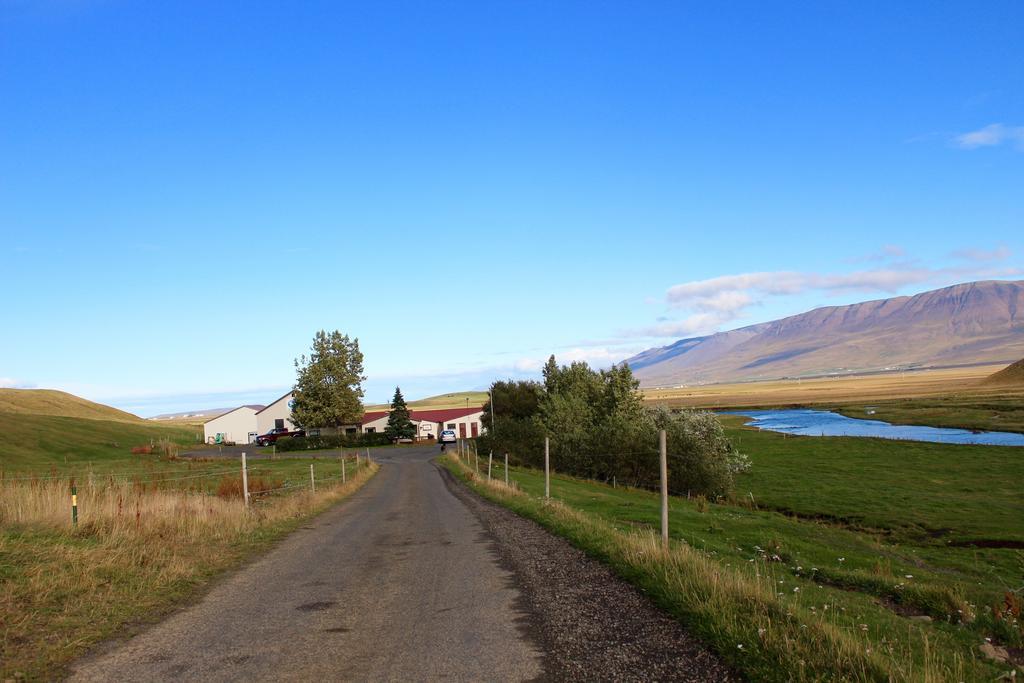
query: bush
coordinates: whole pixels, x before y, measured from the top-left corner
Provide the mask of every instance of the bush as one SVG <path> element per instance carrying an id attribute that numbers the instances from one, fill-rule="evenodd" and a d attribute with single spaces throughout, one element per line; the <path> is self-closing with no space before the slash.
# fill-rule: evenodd
<path id="1" fill-rule="evenodd" d="M 720 498 L 731 492 L 733 481 L 730 459 L 735 451 L 716 416 L 712 412 L 686 410 L 674 413 L 663 407 L 653 411 L 654 427 L 666 430 L 669 464 L 669 488 L 675 494 L 700 493 L 712 499 Z"/>
<path id="2" fill-rule="evenodd" d="M 276 442 L 277 450 L 287 452 L 292 451 L 364 447 L 386 445 L 390 443 L 388 437 L 382 433 L 369 433 L 365 434 L 328 435 L 299 437 L 283 437 Z"/>

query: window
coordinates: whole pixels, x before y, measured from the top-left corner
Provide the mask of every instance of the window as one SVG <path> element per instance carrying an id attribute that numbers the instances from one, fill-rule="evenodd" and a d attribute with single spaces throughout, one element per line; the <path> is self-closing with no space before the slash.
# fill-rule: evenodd
<path id="1" fill-rule="evenodd" d="M 275 428 L 279 429 L 283 429 L 285 425 L 284 424 L 284 419 L 275 419 Z"/>
<path id="2" fill-rule="evenodd" d="M 450 430 L 454 430 L 456 428 L 456 424 L 454 423 L 451 423 L 447 424 L 446 428 Z"/>
<path id="3" fill-rule="evenodd" d="M 376 432 L 376 428 L 374 427 L 367 427 L 365 430 L 366 433 L 374 433 Z"/>
<path id="4" fill-rule="evenodd" d="M 353 427 L 347 427 L 349 428 L 345 428 L 345 433 L 348 434 L 353 434 L 357 433 L 357 428 Z"/>

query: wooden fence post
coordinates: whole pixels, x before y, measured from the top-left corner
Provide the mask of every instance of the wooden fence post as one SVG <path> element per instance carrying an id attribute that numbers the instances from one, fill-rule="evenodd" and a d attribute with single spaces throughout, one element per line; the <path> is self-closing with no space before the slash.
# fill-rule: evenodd
<path id="1" fill-rule="evenodd" d="M 249 506 L 250 502 L 249 492 L 248 487 L 246 454 L 244 451 L 241 457 L 242 475 L 243 493 L 245 506 Z"/>
<path id="2" fill-rule="evenodd" d="M 508 453 L 505 453 L 504 458 L 504 473 L 505 485 L 508 486 L 509 484 L 508 460 Z"/>
<path id="3" fill-rule="evenodd" d="M 550 499 L 550 469 L 549 446 L 549 437 L 545 437 L 544 446 L 544 456 L 545 478 L 545 499 Z"/>
<path id="4" fill-rule="evenodd" d="M 346 463 L 344 455 L 342 455 L 341 466 L 342 464 L 342 476 L 343 484 L 346 483 Z"/>
<path id="5" fill-rule="evenodd" d="M 668 485 L 667 462 L 667 439 L 665 430 L 660 430 L 659 437 L 660 463 L 661 495 L 661 526 L 662 544 L 664 549 L 668 551 L 669 543 L 668 512 Z"/>
<path id="6" fill-rule="evenodd" d="M 71 480 L 71 486 L 72 519 L 73 526 L 77 526 L 78 520 L 77 490 L 77 487 L 74 479 Z"/>
<path id="7" fill-rule="evenodd" d="M 316 490 L 315 485 L 314 466 L 311 462 L 310 467 L 311 490 L 314 494 Z"/>
<path id="8" fill-rule="evenodd" d="M 493 451 L 490 451 L 488 458 L 488 481 L 490 481 L 492 477 L 491 478 L 492 472 L 492 467 Z"/>

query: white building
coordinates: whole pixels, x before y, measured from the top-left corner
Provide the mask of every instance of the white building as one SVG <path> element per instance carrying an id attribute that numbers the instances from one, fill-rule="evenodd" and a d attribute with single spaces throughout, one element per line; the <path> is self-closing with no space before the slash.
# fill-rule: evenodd
<path id="1" fill-rule="evenodd" d="M 410 419 L 417 429 L 417 439 L 439 438 L 441 431 L 449 429 L 455 431 L 458 438 L 475 438 L 485 430 L 482 421 L 482 411 L 479 407 L 467 408 L 431 410 L 410 410 Z M 377 411 L 365 413 L 361 427 L 363 433 L 383 432 L 387 424 L 389 411 Z"/>
<path id="2" fill-rule="evenodd" d="M 293 394 L 289 392 L 265 407 L 259 406 L 242 406 L 211 420 L 204 425 L 204 434 L 208 442 L 219 433 L 223 434 L 222 440 L 238 443 L 250 443 L 258 435 L 266 434 L 274 428 L 297 429 L 292 419 Z M 431 410 L 410 410 L 410 419 L 416 427 L 416 439 L 439 439 L 441 430 L 454 430 L 458 438 L 475 438 L 484 431 L 481 407 Z M 344 426 L 340 431 L 351 434 L 362 433 L 382 433 L 387 425 L 389 411 L 372 411 L 364 414 L 361 424 Z M 322 433 L 335 433 L 333 428 Z"/>
<path id="3" fill-rule="evenodd" d="M 256 429 L 260 435 L 268 433 L 271 429 L 283 427 L 291 431 L 297 428 L 291 419 L 292 413 L 293 397 L 291 391 L 256 413 Z"/>
<path id="4" fill-rule="evenodd" d="M 257 412 L 264 408 L 260 405 L 244 405 L 211 419 L 204 424 L 204 438 L 207 443 L 216 443 L 218 434 L 221 434 L 221 442 L 247 444 L 255 440 L 258 430 Z"/>

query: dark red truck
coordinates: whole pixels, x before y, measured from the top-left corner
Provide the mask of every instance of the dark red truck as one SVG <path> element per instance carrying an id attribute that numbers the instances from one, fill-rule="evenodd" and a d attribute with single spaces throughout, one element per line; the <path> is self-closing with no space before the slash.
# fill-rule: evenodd
<path id="1" fill-rule="evenodd" d="M 306 431 L 301 429 L 290 431 L 285 427 L 271 429 L 268 433 L 261 435 L 256 438 L 256 442 L 258 446 L 267 446 L 272 444 L 282 437 L 306 437 Z"/>

